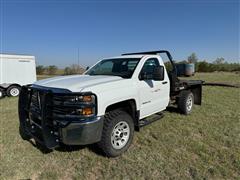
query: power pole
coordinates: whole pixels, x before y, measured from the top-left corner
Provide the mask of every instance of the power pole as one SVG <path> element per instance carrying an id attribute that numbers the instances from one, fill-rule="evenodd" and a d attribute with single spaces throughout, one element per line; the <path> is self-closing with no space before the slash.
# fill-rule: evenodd
<path id="1" fill-rule="evenodd" d="M 78 68 L 79 66 L 79 47 L 78 49 Z"/>

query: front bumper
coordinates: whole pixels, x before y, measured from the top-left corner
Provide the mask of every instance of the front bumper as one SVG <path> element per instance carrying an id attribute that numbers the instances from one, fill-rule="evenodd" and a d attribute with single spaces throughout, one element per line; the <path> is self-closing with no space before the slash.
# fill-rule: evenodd
<path id="1" fill-rule="evenodd" d="M 80 145 L 91 144 L 97 142 L 101 140 L 102 131 L 103 127 L 103 118 L 99 117 L 98 117 L 94 118 L 89 120 L 91 121 L 87 122 L 73 122 L 64 128 L 61 128 L 61 142 L 68 145 Z"/>
<path id="2" fill-rule="evenodd" d="M 20 125 L 24 132 L 36 141 L 50 149 L 57 147 L 62 143 L 68 145 L 82 145 L 91 144 L 97 142 L 101 140 L 102 131 L 103 127 L 103 117 L 98 116 L 84 117 L 77 116 L 77 115 L 60 114 L 53 113 L 57 111 L 55 111 L 53 102 L 53 98 L 55 94 L 61 94 L 61 96 L 69 96 L 73 94 L 67 90 L 55 90 L 38 87 L 27 86 L 23 86 L 19 98 L 19 115 Z M 63 105 L 61 111 L 65 110 Z M 81 93 L 74 93 L 74 95 L 79 94 Z M 60 111 L 58 106 L 57 112 Z M 73 108 L 76 108 L 80 105 L 75 105 L 77 106 Z M 36 102 L 32 101 L 35 99 Z"/>

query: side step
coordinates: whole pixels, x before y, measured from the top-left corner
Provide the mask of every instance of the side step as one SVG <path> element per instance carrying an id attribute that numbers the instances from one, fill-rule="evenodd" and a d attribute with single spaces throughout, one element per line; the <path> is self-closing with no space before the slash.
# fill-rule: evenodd
<path id="1" fill-rule="evenodd" d="M 159 120 L 164 117 L 164 114 L 160 112 L 161 113 L 157 113 L 146 118 L 140 120 L 139 123 L 139 127 L 142 127 L 150 124 L 158 120 Z"/>

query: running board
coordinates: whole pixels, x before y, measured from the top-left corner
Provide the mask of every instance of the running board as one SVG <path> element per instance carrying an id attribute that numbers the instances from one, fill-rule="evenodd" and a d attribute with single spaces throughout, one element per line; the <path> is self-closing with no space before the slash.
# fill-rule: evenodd
<path id="1" fill-rule="evenodd" d="M 146 118 L 139 120 L 139 127 L 142 127 L 150 124 L 156 121 L 161 119 L 162 117 L 163 119 L 164 114 L 162 113 L 157 113 L 155 114 L 150 116 Z"/>

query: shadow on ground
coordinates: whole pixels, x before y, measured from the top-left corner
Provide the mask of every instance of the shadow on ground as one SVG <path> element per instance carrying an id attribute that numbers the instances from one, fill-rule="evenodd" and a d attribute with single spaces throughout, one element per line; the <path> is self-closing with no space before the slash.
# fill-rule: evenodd
<path id="1" fill-rule="evenodd" d="M 79 151 L 83 149 L 87 148 L 92 152 L 96 153 L 97 155 L 104 156 L 104 153 L 98 148 L 97 144 L 85 145 L 70 145 L 60 144 L 60 146 L 54 149 L 49 149 L 47 148 L 43 145 L 34 140 L 31 139 L 26 141 L 30 142 L 35 148 L 36 148 L 44 154 L 48 154 L 54 151 L 65 152 L 72 152 Z M 180 113 L 179 109 L 175 107 L 171 106 L 169 107 L 165 110 L 171 113 Z"/>
<path id="2" fill-rule="evenodd" d="M 97 155 L 104 156 L 104 153 L 100 150 L 96 144 L 86 145 L 68 145 L 62 144 L 58 147 L 54 149 L 49 149 L 47 148 L 43 145 L 31 139 L 32 140 L 26 140 L 30 143 L 36 148 L 44 154 L 48 154 L 54 151 L 65 152 L 70 152 L 81 151 L 83 149 L 87 148 L 92 152 L 96 153 Z"/>
<path id="3" fill-rule="evenodd" d="M 178 108 L 173 106 L 170 106 L 166 108 L 166 112 L 167 111 L 171 113 L 180 113 L 180 112 Z"/>

